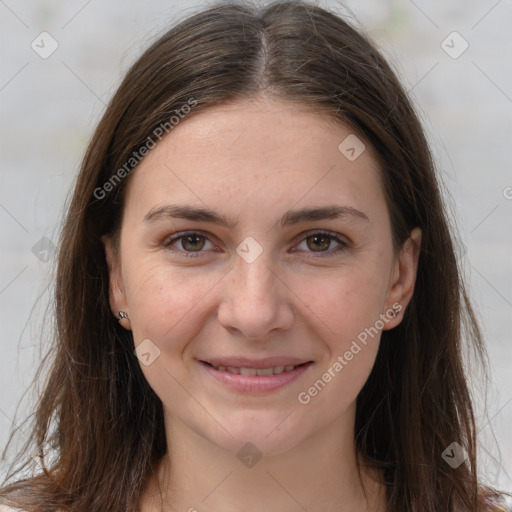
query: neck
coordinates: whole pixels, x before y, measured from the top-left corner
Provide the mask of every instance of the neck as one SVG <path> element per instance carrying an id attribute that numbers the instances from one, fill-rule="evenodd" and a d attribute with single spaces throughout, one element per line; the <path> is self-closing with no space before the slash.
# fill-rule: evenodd
<path id="1" fill-rule="evenodd" d="M 249 505 L 252 512 L 315 510 L 317 512 L 359 512 L 370 511 L 377 512 L 385 509 L 385 490 L 378 473 L 358 461 L 352 428 L 347 428 L 346 419 L 342 418 L 294 448 L 278 455 L 262 456 L 257 462 L 249 457 L 242 457 L 242 461 L 232 452 L 223 449 L 191 430 L 177 419 L 166 417 L 167 445 L 170 449 L 159 465 L 155 479 L 147 488 L 144 496 L 153 495 L 153 505 L 140 508 L 144 512 L 181 510 L 189 512 L 204 510 L 211 512 L 233 512 L 247 509 Z"/>

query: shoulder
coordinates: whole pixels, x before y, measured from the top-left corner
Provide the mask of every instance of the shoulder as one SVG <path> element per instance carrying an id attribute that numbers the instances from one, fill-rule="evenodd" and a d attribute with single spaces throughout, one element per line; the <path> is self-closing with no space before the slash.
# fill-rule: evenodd
<path id="1" fill-rule="evenodd" d="M 0 503 L 0 512 L 25 512 L 21 509 L 17 508 L 12 508 L 7 506 Z"/>
<path id="2" fill-rule="evenodd" d="M 506 495 L 502 495 L 495 503 L 495 506 L 491 509 L 489 509 L 489 512 L 512 512 L 512 494 L 504 494 Z"/>
<path id="3" fill-rule="evenodd" d="M 503 494 L 499 496 L 495 496 L 489 500 L 488 505 L 480 512 L 512 512 L 512 494 Z M 468 509 L 455 506 L 454 512 L 469 512 Z"/>

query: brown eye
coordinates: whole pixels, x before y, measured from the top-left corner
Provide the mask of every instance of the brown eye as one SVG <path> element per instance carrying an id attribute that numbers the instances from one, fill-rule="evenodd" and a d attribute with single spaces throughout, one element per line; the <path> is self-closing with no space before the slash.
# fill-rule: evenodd
<path id="1" fill-rule="evenodd" d="M 215 248 L 214 244 L 203 234 L 199 232 L 191 232 L 185 233 L 177 234 L 166 242 L 166 247 L 176 254 L 190 257 L 195 256 L 199 256 L 203 253 Z"/>
<path id="2" fill-rule="evenodd" d="M 184 250 L 189 251 L 200 251 L 204 247 L 205 243 L 205 238 L 201 235 L 194 234 L 192 235 L 188 235 L 181 237 L 181 245 Z"/>
<path id="3" fill-rule="evenodd" d="M 314 251 L 324 251 L 328 249 L 331 243 L 332 238 L 328 236 L 320 234 L 315 234 L 307 237 L 306 241 L 308 248 Z"/>
<path id="4" fill-rule="evenodd" d="M 296 247 L 296 249 L 302 252 L 317 253 L 318 256 L 333 256 L 340 253 L 349 247 L 349 244 L 341 238 L 339 234 L 332 232 L 315 232 L 308 234 L 307 232 L 301 242 Z"/>

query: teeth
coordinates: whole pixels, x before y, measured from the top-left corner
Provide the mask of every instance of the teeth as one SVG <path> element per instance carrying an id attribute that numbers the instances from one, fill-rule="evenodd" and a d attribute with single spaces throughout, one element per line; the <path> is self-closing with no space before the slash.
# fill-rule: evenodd
<path id="1" fill-rule="evenodd" d="M 256 375 L 259 370 L 258 370 L 254 368 L 240 368 L 240 375 L 248 376 L 252 376 Z"/>
<path id="2" fill-rule="evenodd" d="M 220 371 L 227 371 L 234 374 L 239 374 L 245 376 L 267 376 L 279 374 L 285 371 L 291 371 L 297 366 L 293 365 L 280 366 L 260 369 L 253 368 L 237 367 L 228 367 L 220 365 L 218 366 L 211 364 L 214 368 Z"/>
<path id="3" fill-rule="evenodd" d="M 260 376 L 266 376 L 271 375 L 275 372 L 273 372 L 273 368 L 268 368 L 264 369 L 258 369 L 256 370 L 256 374 Z"/>

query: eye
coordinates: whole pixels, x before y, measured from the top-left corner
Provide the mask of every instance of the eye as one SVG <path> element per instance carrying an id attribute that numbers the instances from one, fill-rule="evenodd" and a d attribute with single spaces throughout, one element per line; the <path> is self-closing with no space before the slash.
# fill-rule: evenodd
<path id="1" fill-rule="evenodd" d="M 295 250 L 316 253 L 318 257 L 326 256 L 343 251 L 350 245 L 336 233 L 323 231 L 307 232 L 300 243 L 293 249 Z M 206 235 L 200 232 L 182 232 L 174 235 L 166 241 L 165 246 L 169 248 L 172 252 L 182 253 L 185 257 L 198 257 L 200 254 L 209 250 L 213 250 L 217 247 L 208 239 Z"/>
<path id="2" fill-rule="evenodd" d="M 186 257 L 195 257 L 187 254 L 205 252 L 202 250 L 206 247 L 207 250 L 215 247 L 211 241 L 203 234 L 199 232 L 187 232 L 185 233 L 179 233 L 168 239 L 165 245 L 174 252 L 181 252 L 186 254 Z M 207 247 L 209 243 L 211 247 Z"/>
<path id="3" fill-rule="evenodd" d="M 346 249 L 350 245 L 346 242 L 336 233 L 321 231 L 306 233 L 306 237 L 302 240 L 303 241 L 294 248 L 297 250 L 302 250 L 307 252 L 320 253 L 319 256 L 330 255 L 333 253 L 340 252 Z M 333 243 L 338 245 L 332 248 Z"/>

